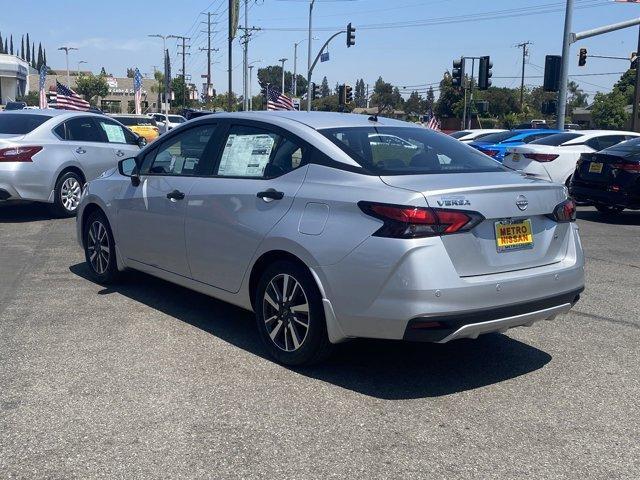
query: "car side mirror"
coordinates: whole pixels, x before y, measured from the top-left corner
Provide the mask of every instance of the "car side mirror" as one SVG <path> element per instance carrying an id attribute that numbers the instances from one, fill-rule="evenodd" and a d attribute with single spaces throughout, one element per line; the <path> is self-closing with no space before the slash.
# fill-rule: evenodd
<path id="1" fill-rule="evenodd" d="M 137 145 L 141 148 L 145 147 L 147 145 L 147 141 L 145 137 L 139 136 L 137 139 Z"/>
<path id="2" fill-rule="evenodd" d="M 131 157 L 122 160 L 118 162 L 118 170 L 121 175 L 129 177 L 133 186 L 136 187 L 140 184 L 140 179 L 138 171 L 138 166 L 135 158 Z"/>

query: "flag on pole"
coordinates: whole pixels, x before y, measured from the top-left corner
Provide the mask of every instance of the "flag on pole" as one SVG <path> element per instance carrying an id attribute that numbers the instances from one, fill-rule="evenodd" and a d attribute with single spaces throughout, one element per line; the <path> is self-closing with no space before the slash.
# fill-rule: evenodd
<path id="1" fill-rule="evenodd" d="M 39 108 L 44 109 L 48 108 L 47 98 L 45 88 L 46 79 L 47 71 L 47 67 L 43 64 L 40 69 L 39 76 Z"/>
<path id="2" fill-rule="evenodd" d="M 52 96 L 52 107 L 60 109 L 86 111 L 90 108 L 90 104 L 70 88 L 62 84 L 58 81 L 56 81 L 56 91 L 54 96 Z"/>
<path id="3" fill-rule="evenodd" d="M 266 89 L 267 106 L 267 110 L 271 111 L 286 110 L 294 110 L 294 107 L 292 99 L 283 94 L 278 90 L 274 88 L 267 84 Z"/>
<path id="4" fill-rule="evenodd" d="M 434 130 L 439 131 L 441 130 L 441 126 L 440 122 L 437 118 L 433 112 L 434 111 L 430 109 L 426 116 L 423 123 L 426 128 Z"/>
<path id="5" fill-rule="evenodd" d="M 143 78 L 138 68 L 136 68 L 133 79 L 134 92 L 134 96 L 135 114 L 139 115 L 142 114 L 142 107 L 141 103 L 142 99 L 142 80 Z"/>

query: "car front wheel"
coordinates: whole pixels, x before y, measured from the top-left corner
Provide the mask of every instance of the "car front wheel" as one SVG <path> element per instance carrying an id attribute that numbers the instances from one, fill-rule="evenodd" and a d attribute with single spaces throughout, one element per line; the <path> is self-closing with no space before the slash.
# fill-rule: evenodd
<path id="1" fill-rule="evenodd" d="M 91 275 L 93 279 L 99 283 L 106 284 L 112 283 L 117 280 L 119 273 L 117 268 L 114 238 L 108 221 L 105 215 L 100 211 L 95 211 L 88 217 L 84 231 L 85 259 Z"/>
<path id="2" fill-rule="evenodd" d="M 321 294 L 311 274 L 304 266 L 288 261 L 278 261 L 269 266 L 262 275 L 256 291 L 255 301 L 256 321 L 262 339 L 269 353 L 280 363 L 292 366 L 307 365 L 317 363 L 325 359 L 331 352 L 332 346 L 328 339 Z"/>

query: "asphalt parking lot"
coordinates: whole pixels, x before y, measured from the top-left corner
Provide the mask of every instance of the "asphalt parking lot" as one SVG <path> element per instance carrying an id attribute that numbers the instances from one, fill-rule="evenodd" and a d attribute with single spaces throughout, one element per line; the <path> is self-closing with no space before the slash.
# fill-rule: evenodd
<path id="1" fill-rule="evenodd" d="M 42 205 L 0 205 L 0 478 L 507 478 L 640 478 L 640 212 L 626 212 L 614 221 L 604 222 L 592 208 L 580 208 L 579 221 L 587 262 L 587 287 L 580 303 L 568 314 L 551 322 L 444 345 L 359 341 L 344 344 L 327 364 L 298 371 L 283 368 L 265 357 L 250 313 L 142 274 L 130 273 L 124 283 L 107 289 L 90 281 L 75 236 L 73 219 L 52 219 Z"/>

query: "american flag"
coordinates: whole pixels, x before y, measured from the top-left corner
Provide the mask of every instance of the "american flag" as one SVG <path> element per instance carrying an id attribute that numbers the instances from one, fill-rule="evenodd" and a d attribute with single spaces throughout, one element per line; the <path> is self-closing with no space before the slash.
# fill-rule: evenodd
<path id="1" fill-rule="evenodd" d="M 87 111 L 91 105 L 79 95 L 71 89 L 57 81 L 56 82 L 56 94 L 52 97 L 52 101 L 56 103 L 53 107 L 60 109 Z"/>
<path id="2" fill-rule="evenodd" d="M 267 104 L 267 110 L 273 111 L 278 110 L 294 110 L 293 102 L 292 99 L 283 94 L 278 90 L 274 88 L 267 84 L 266 90 Z"/>
<path id="3" fill-rule="evenodd" d="M 39 74 L 39 109 L 45 109 L 48 107 L 47 98 L 46 94 L 45 87 L 47 72 L 47 67 L 43 64 L 41 67 Z"/>
<path id="4" fill-rule="evenodd" d="M 425 117 L 426 117 L 424 122 L 423 123 L 426 128 L 431 129 L 438 131 L 442 130 L 441 129 L 441 124 L 440 122 L 434 114 L 432 110 L 430 110 Z"/>
<path id="5" fill-rule="evenodd" d="M 134 93 L 135 95 L 134 100 L 135 110 L 135 114 L 139 115 L 142 114 L 142 108 L 141 104 L 142 98 L 142 80 L 143 78 L 138 68 L 136 68 L 133 79 Z"/>

